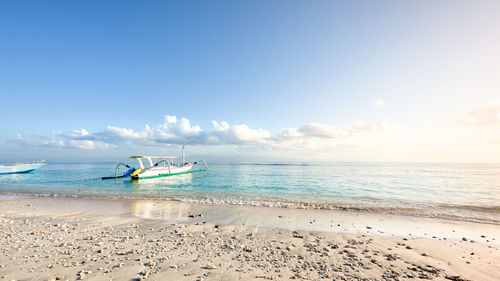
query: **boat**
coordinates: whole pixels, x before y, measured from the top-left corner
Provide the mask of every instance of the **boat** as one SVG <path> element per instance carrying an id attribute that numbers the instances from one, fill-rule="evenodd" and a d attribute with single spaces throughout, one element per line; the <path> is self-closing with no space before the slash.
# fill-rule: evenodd
<path id="1" fill-rule="evenodd" d="M 128 158 L 134 159 L 138 161 L 139 167 L 137 168 L 131 166 L 123 163 L 118 164 L 115 169 L 115 176 L 107 177 L 102 177 L 103 180 L 108 179 L 126 178 L 129 177 L 133 180 L 137 180 L 157 178 L 178 175 L 199 172 L 205 171 L 209 169 L 207 164 L 203 159 L 192 163 L 190 162 L 186 162 L 184 156 L 184 146 L 182 149 L 182 161 L 180 165 L 177 165 L 173 162 L 176 157 L 170 156 L 131 156 Z M 118 169 L 123 166 L 129 170 L 120 175 L 118 175 Z M 194 168 L 199 164 L 203 164 L 202 168 Z"/>
<path id="2" fill-rule="evenodd" d="M 0 175 L 11 174 L 17 174 L 28 173 L 33 171 L 47 164 L 43 160 L 31 163 L 18 163 L 10 165 L 0 165 Z"/>

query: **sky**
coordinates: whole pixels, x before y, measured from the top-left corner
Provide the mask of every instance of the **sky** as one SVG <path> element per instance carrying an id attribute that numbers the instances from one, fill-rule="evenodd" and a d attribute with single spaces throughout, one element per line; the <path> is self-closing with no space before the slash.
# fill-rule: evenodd
<path id="1" fill-rule="evenodd" d="M 386 162 L 500 162 L 500 1 L 209 1 L 0 1 L 0 161 L 24 161 L 42 159 L 53 161 L 114 161 L 138 154 L 179 155 L 181 145 L 186 145 L 186 155 L 215 161 L 268 162 L 324 162 L 347 161 Z"/>

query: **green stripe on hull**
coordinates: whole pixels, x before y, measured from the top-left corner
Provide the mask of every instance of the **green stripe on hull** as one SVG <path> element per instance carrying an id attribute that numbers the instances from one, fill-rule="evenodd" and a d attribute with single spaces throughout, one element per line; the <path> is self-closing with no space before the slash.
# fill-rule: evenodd
<path id="1" fill-rule="evenodd" d="M 132 177 L 133 180 L 145 179 L 149 179 L 156 178 L 172 176 L 177 175 L 193 173 L 198 172 L 206 171 L 209 169 L 200 169 L 198 170 L 194 170 L 182 172 L 165 174 L 160 174 L 162 175 L 144 177 L 136 176 Z"/>

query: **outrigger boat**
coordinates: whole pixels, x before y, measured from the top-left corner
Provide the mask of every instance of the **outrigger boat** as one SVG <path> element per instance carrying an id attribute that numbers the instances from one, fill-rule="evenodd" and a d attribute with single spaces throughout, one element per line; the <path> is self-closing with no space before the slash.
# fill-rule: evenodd
<path id="1" fill-rule="evenodd" d="M 188 162 L 185 162 L 184 155 L 184 146 L 182 152 L 182 161 L 181 165 L 177 165 L 172 161 L 177 157 L 167 156 L 131 156 L 128 158 L 136 159 L 139 163 L 139 168 L 131 167 L 128 165 L 120 162 L 116 167 L 115 172 L 115 176 L 109 177 L 102 177 L 102 179 L 112 179 L 129 177 L 133 180 L 148 179 L 164 177 L 185 174 L 205 171 L 209 169 L 208 166 L 204 160 L 200 160 L 192 163 Z M 121 175 L 118 175 L 118 170 L 121 165 L 129 169 Z M 196 165 L 202 163 L 205 168 L 193 169 Z M 147 160 L 147 165 L 143 164 L 143 159 Z"/>
<path id="2" fill-rule="evenodd" d="M 44 165 L 46 165 L 45 161 L 41 161 L 30 163 L 18 163 L 10 165 L 0 165 L 0 175 L 9 174 L 15 174 L 28 173 L 33 171 L 39 168 Z"/>

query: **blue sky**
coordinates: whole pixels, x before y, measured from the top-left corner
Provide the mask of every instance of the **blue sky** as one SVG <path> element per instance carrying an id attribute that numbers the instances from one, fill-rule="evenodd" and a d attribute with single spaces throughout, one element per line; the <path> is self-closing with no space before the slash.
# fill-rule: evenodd
<path id="1" fill-rule="evenodd" d="M 499 1 L 312 1 L 1 1 L 0 7 L 0 92 L 3 106 L 0 112 L 0 154 L 7 160 L 42 158 L 61 160 L 88 160 L 126 157 L 130 154 L 175 152 L 179 143 L 191 143 L 191 152 L 215 160 L 233 159 L 235 154 L 245 160 L 262 161 L 307 159 L 321 161 L 385 161 L 490 162 L 500 158 L 500 139 L 498 107 L 500 67 Z M 464 121 L 468 114 L 488 119 L 484 122 Z M 179 125 L 183 117 L 189 120 L 189 126 Z M 167 122 L 167 116 L 176 116 L 176 122 Z M 228 124 L 217 129 L 213 122 Z"/>

